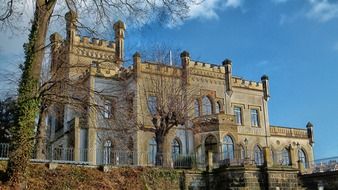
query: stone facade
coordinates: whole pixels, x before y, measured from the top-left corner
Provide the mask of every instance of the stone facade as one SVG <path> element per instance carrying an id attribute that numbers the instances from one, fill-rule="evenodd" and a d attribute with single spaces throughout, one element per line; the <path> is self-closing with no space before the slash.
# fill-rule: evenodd
<path id="1" fill-rule="evenodd" d="M 269 123 L 268 102 L 270 96 L 269 89 L 269 80 L 267 76 L 263 76 L 260 81 L 250 81 L 233 75 L 231 60 L 226 60 L 221 64 L 211 64 L 191 59 L 190 54 L 184 50 L 181 55 L 181 66 L 174 66 L 148 62 L 142 60 L 142 55 L 135 53 L 133 57 L 133 65 L 127 68 L 123 67 L 124 57 L 124 39 L 125 25 L 120 21 L 114 24 L 115 38 L 114 42 L 79 36 L 73 23 L 77 16 L 73 13 L 67 13 L 67 36 L 64 40 L 58 33 L 51 35 L 52 49 L 51 73 L 72 81 L 76 81 L 87 90 L 86 95 L 88 104 L 102 105 L 104 109 L 107 102 L 120 113 L 115 113 L 115 118 L 106 117 L 105 112 L 97 109 L 88 109 L 80 113 L 70 105 L 55 105 L 50 109 L 49 118 L 49 142 L 52 147 L 74 148 L 77 159 L 87 161 L 95 165 L 104 164 L 106 155 L 105 148 L 109 147 L 121 151 L 130 151 L 138 156 L 131 161 L 140 165 L 148 165 L 150 151 L 155 145 L 151 144 L 154 137 L 147 99 L 145 91 L 150 78 L 162 76 L 169 79 L 181 80 L 183 75 L 188 89 L 193 89 L 194 94 L 190 95 L 195 100 L 188 114 L 190 119 L 185 126 L 179 125 L 168 134 L 165 141 L 166 153 L 171 154 L 174 148 L 173 141 L 177 142 L 177 148 L 179 154 L 196 155 L 200 163 L 206 162 L 207 152 L 211 152 L 218 157 L 214 161 L 224 161 L 231 165 L 234 161 L 242 163 L 246 158 L 257 165 L 283 165 L 287 167 L 296 169 L 300 167 L 298 161 L 304 162 L 305 169 L 310 167 L 309 162 L 313 160 L 313 126 L 309 123 L 306 129 L 302 129 L 274 126 Z M 127 131 L 122 132 L 116 127 L 123 117 L 129 117 L 125 124 Z M 61 89 L 70 93 L 77 93 L 75 89 Z M 260 181 L 251 181 L 259 186 Z M 242 175 L 255 175 L 249 172 Z M 130 117 L 123 114 L 130 112 Z M 142 128 L 134 126 L 142 124 Z M 100 95 L 93 93 L 100 91 Z"/>

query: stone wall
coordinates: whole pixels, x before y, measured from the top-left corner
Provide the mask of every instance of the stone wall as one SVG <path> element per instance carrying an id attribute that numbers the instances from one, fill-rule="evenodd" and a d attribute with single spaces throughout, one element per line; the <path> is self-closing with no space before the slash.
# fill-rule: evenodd
<path id="1" fill-rule="evenodd" d="M 338 171 L 331 171 L 327 172 L 317 173 L 301 175 L 300 178 L 302 185 L 307 189 L 311 190 L 315 190 L 320 189 L 317 187 L 321 186 L 324 187 L 325 190 L 337 190 L 338 188 Z"/>
<path id="2" fill-rule="evenodd" d="M 298 170 L 290 168 L 271 168 L 267 169 L 263 167 L 257 167 L 253 165 L 246 166 L 242 166 L 223 168 L 217 169 L 210 173 L 206 172 L 196 171 L 185 171 L 183 174 L 183 190 L 196 190 L 209 189 L 226 190 L 230 189 L 243 190 L 257 190 L 266 189 L 277 190 L 275 189 L 284 190 L 296 190 L 303 189 L 299 183 L 298 174 Z"/>
<path id="3" fill-rule="evenodd" d="M 299 184 L 298 174 L 298 170 L 293 169 L 289 168 L 276 168 L 270 169 L 270 167 L 267 171 L 266 169 L 268 189 L 272 189 L 289 190 L 293 189 L 296 190 L 301 189 L 300 185 Z"/>

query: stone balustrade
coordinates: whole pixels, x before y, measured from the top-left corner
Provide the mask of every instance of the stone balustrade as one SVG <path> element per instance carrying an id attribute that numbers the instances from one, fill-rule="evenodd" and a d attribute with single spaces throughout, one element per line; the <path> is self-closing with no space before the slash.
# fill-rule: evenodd
<path id="1" fill-rule="evenodd" d="M 271 136 L 283 136 L 287 137 L 304 138 L 308 138 L 307 130 L 305 129 L 290 128 L 274 126 L 270 126 L 270 132 Z"/>

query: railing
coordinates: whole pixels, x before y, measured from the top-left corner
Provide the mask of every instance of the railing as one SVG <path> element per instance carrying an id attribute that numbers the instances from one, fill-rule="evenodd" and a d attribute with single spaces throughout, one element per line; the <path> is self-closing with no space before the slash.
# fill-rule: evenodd
<path id="1" fill-rule="evenodd" d="M 243 127 L 241 126 L 237 128 L 239 134 L 252 135 L 265 136 L 265 130 L 264 128 L 252 127 Z"/>
<path id="2" fill-rule="evenodd" d="M 338 157 L 330 157 L 332 158 L 319 159 L 312 162 L 310 162 L 310 168 L 313 168 L 312 173 L 330 172 L 331 171 L 338 171 Z"/>
<path id="3" fill-rule="evenodd" d="M 31 162 L 50 162 L 76 164 L 89 165 L 100 165 L 123 166 L 156 166 L 176 168 L 196 168 L 205 169 L 208 163 L 208 154 L 159 154 L 148 152 L 126 151 L 117 151 L 109 148 L 101 149 L 78 149 L 57 147 L 48 149 L 44 152 L 46 153 L 44 158 L 37 158 L 33 152 Z M 259 166 L 264 164 L 264 160 L 263 151 L 257 151 L 241 149 L 240 150 L 231 151 L 214 153 L 212 154 L 213 168 L 235 166 L 242 166 L 246 164 Z M 311 162 L 303 163 L 306 170 L 314 173 L 332 171 L 338 171 L 338 157 L 331 157 L 333 158 L 322 159 Z M 291 167 L 290 157 L 288 157 L 281 151 L 274 151 L 271 157 L 274 166 Z M 0 143 L 0 160 L 7 160 L 10 152 L 9 144 Z M 92 155 L 95 155 L 96 159 L 96 163 L 89 162 L 88 156 Z"/>
<path id="4" fill-rule="evenodd" d="M 0 143 L 0 160 L 4 160 L 8 159 L 9 153 L 9 144 L 5 143 Z"/>
<path id="5" fill-rule="evenodd" d="M 308 138 L 307 130 L 305 129 L 288 128 L 284 127 L 270 126 L 270 132 L 272 136 L 282 136 L 291 137 L 304 138 Z"/>

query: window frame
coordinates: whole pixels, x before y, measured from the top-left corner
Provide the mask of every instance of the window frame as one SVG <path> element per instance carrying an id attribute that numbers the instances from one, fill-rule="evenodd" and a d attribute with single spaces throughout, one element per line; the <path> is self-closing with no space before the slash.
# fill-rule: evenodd
<path id="1" fill-rule="evenodd" d="M 223 144 L 222 148 L 224 160 L 225 159 L 233 160 L 234 158 L 234 152 L 235 148 L 234 146 L 234 142 L 233 138 L 229 135 L 225 135 L 223 138 Z"/>
<path id="2" fill-rule="evenodd" d="M 259 110 L 258 108 L 257 108 L 250 108 L 250 112 L 251 126 L 254 127 L 260 127 L 260 122 L 259 115 L 260 117 Z M 255 113 L 255 120 L 252 118 L 254 118 L 253 115 L 253 110 Z"/>
<path id="3" fill-rule="evenodd" d="M 220 101 L 216 101 L 215 104 L 215 114 L 219 114 L 222 110 L 221 101 L 219 100 Z"/>
<path id="4" fill-rule="evenodd" d="M 178 157 L 181 153 L 182 155 L 182 147 L 179 139 L 178 138 L 174 138 L 171 144 L 171 153 L 173 158 L 177 158 L 177 155 Z M 176 151 L 177 149 L 178 151 L 178 152 Z"/>
<path id="5" fill-rule="evenodd" d="M 212 99 L 208 96 L 203 96 L 202 99 L 202 115 L 212 115 L 213 113 L 213 103 Z M 209 101 L 207 102 L 203 101 L 205 100 Z"/>
<path id="6" fill-rule="evenodd" d="M 106 98 L 104 99 L 103 114 L 103 118 L 106 119 L 114 119 L 115 117 L 115 111 L 116 103 L 115 98 L 111 97 L 112 98 Z"/>
<path id="7" fill-rule="evenodd" d="M 149 140 L 148 145 L 148 164 L 152 164 L 155 165 L 156 163 L 157 146 L 157 141 L 156 143 L 155 137 L 153 137 Z"/>
<path id="8" fill-rule="evenodd" d="M 264 164 L 264 160 L 262 148 L 258 145 L 255 145 L 254 150 L 254 160 L 257 166 L 258 165 L 260 166 Z"/>
<path id="9" fill-rule="evenodd" d="M 307 159 L 308 161 L 306 153 L 301 147 L 298 151 L 298 160 L 303 163 L 304 168 L 308 168 L 308 164 Z M 303 156 L 302 158 L 300 154 L 304 155 Z"/>
<path id="10" fill-rule="evenodd" d="M 201 109 L 199 108 L 201 108 L 199 99 L 196 98 L 194 101 L 194 117 L 199 117 L 201 114 Z"/>
<path id="11" fill-rule="evenodd" d="M 289 149 L 285 147 L 285 148 L 282 149 L 281 153 L 282 161 L 281 165 L 286 166 L 290 166 L 291 164 L 291 158 L 290 151 Z"/>
<path id="12" fill-rule="evenodd" d="M 233 108 L 233 110 L 235 117 L 235 121 L 237 125 L 243 125 L 243 110 L 242 106 L 235 105 Z M 240 121 L 238 124 L 237 119 L 237 115 L 235 110 L 236 110 L 237 107 L 239 110 Z"/>
<path id="13" fill-rule="evenodd" d="M 157 114 L 157 105 L 158 107 L 157 102 L 158 104 L 157 96 L 153 95 L 148 95 L 146 105 L 147 103 L 147 107 L 149 112 L 152 116 Z"/>

